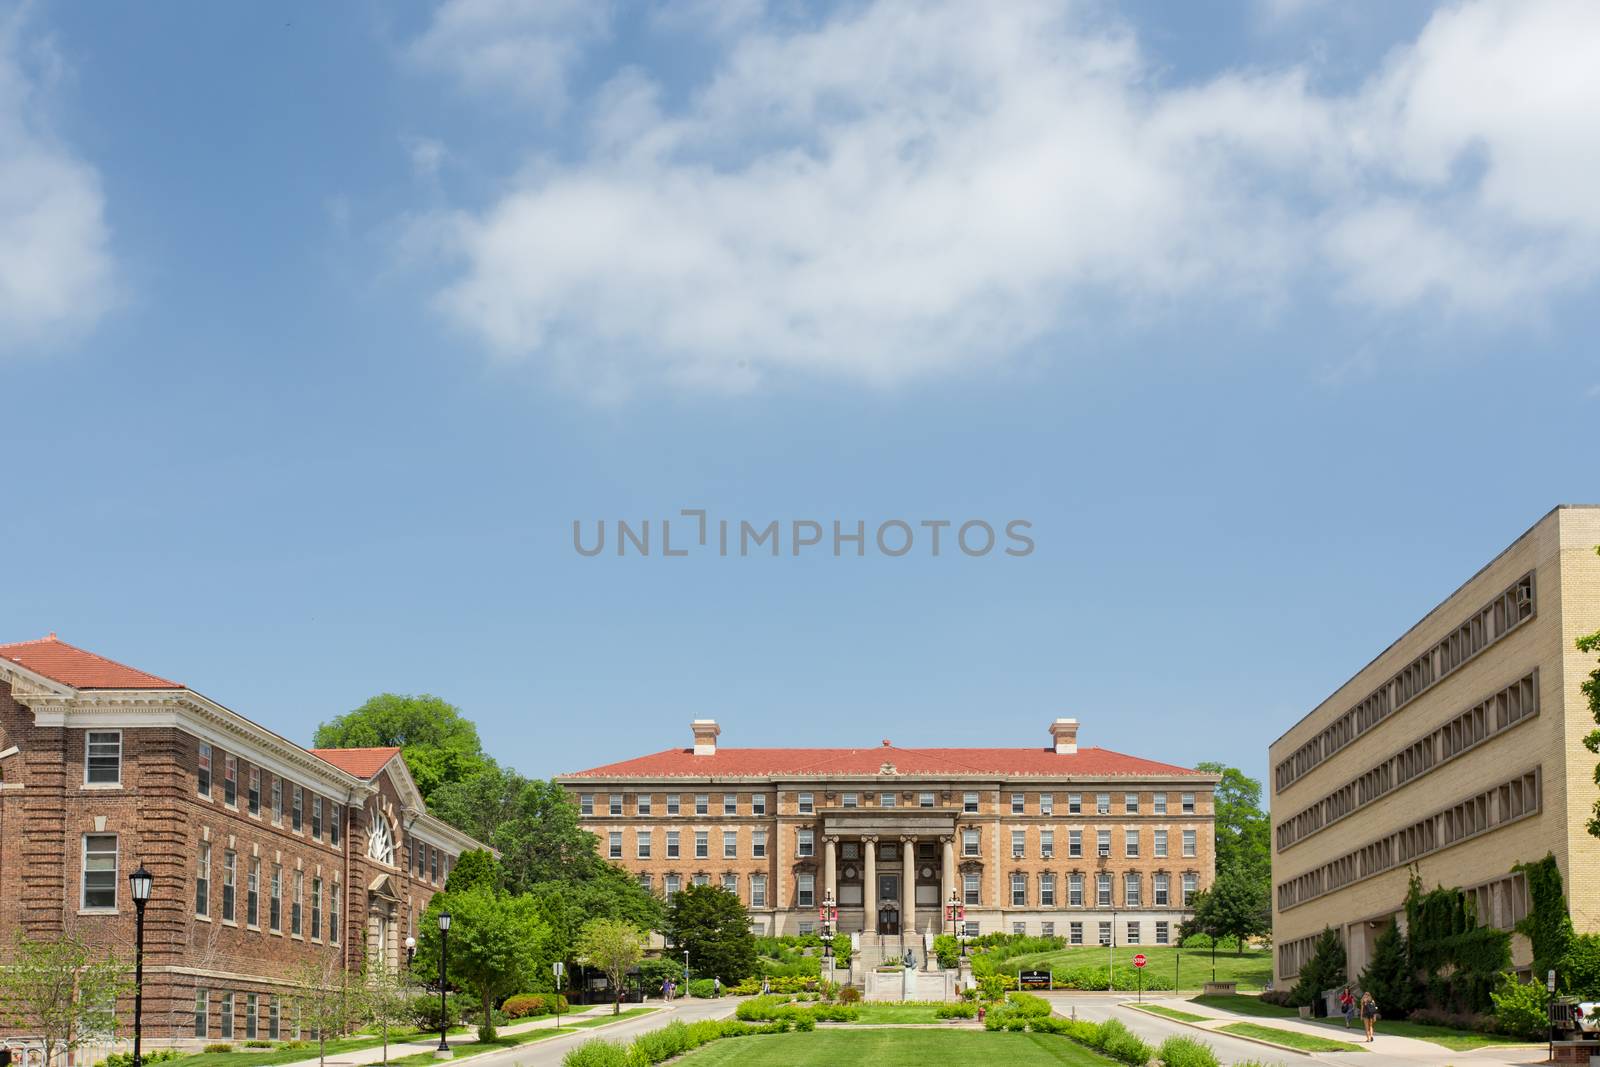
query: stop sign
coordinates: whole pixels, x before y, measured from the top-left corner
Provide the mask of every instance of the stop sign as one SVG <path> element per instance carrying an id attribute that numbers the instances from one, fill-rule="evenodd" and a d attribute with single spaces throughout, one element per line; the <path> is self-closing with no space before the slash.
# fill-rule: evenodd
<path id="1" fill-rule="evenodd" d="M 1133 958 L 1133 965 L 1137 968 L 1142 968 L 1146 966 L 1147 962 L 1147 957 L 1141 953 L 1135 955 Z"/>

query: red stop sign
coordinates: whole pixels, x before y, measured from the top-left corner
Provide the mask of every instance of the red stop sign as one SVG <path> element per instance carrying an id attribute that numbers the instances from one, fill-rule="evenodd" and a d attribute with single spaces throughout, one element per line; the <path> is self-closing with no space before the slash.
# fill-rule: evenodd
<path id="1" fill-rule="evenodd" d="M 1137 968 L 1142 968 L 1146 966 L 1147 962 L 1147 957 L 1141 953 L 1135 955 L 1133 958 L 1133 965 Z"/>

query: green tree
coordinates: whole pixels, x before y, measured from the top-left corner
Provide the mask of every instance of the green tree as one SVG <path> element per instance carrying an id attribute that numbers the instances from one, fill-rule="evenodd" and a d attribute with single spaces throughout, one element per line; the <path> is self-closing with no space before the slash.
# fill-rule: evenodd
<path id="1" fill-rule="evenodd" d="M 478 1034 L 481 1041 L 494 1040 L 493 1009 L 502 997 L 534 989 L 555 958 L 551 953 L 550 932 L 531 896 L 506 894 L 481 885 L 463 891 L 439 893 L 429 904 L 422 923 L 422 934 L 413 966 L 422 974 L 437 974 L 441 939 L 437 918 L 440 911 L 450 911 L 453 921 L 448 935 L 447 978 L 453 984 L 477 995 L 483 1012 Z"/>
<path id="2" fill-rule="evenodd" d="M 454 706 L 435 696 L 385 693 L 371 698 L 360 707 L 319 727 L 315 735 L 315 748 L 381 747 L 398 746 L 423 798 L 428 801 L 442 785 L 467 779 L 492 762 L 484 752 L 475 725 Z"/>
<path id="3" fill-rule="evenodd" d="M 1338 932 L 1329 927 L 1320 935 L 1310 959 L 1303 965 L 1297 983 L 1290 992 L 1290 1001 L 1297 1006 L 1314 1005 L 1326 990 L 1341 987 L 1348 982 L 1346 951 Z"/>
<path id="4" fill-rule="evenodd" d="M 1246 941 L 1251 938 L 1269 935 L 1271 931 L 1271 917 L 1269 888 L 1250 872 L 1238 866 L 1221 870 L 1210 889 L 1196 895 L 1190 931 L 1207 933 L 1215 941 L 1235 939 L 1237 954 L 1242 956 Z"/>
<path id="5" fill-rule="evenodd" d="M 359 1010 L 359 999 L 352 997 L 346 984 L 344 972 L 335 958 L 306 959 L 291 973 L 290 978 L 298 1018 L 301 1024 L 311 1030 L 317 1039 L 319 1064 L 326 1064 L 326 1047 L 330 1034 L 336 1038 L 348 1029 L 352 1014 Z"/>
<path id="6" fill-rule="evenodd" d="M 755 973 L 756 965 L 755 941 L 744 906 L 736 895 L 717 886 L 704 885 L 685 888 L 673 897 L 662 932 L 678 956 L 687 950 L 694 972 L 701 977 L 717 976 L 725 983 L 734 984 Z"/>
<path id="7" fill-rule="evenodd" d="M 486 887 L 492 890 L 503 889 L 504 875 L 499 863 L 491 852 L 484 850 L 470 850 L 461 854 L 447 876 L 445 890 L 458 892 L 477 887 Z"/>
<path id="8" fill-rule="evenodd" d="M 116 1034 L 116 999 L 131 990 L 128 968 L 112 957 L 104 961 L 91 961 L 87 947 L 70 936 L 54 941 L 31 941 L 17 934 L 11 959 L 0 964 L 0 1027 L 37 1035 L 42 1039 L 47 1066 L 59 1055 L 65 1058 L 80 1046 L 105 1042 Z"/>
<path id="9" fill-rule="evenodd" d="M 383 1064 L 388 1065 L 390 1028 L 411 1023 L 414 1014 L 413 1007 L 416 998 L 424 992 L 421 986 L 410 981 L 405 972 L 382 967 L 370 968 L 353 991 L 354 1011 L 365 1024 L 378 1029 L 383 1039 Z"/>
<path id="10" fill-rule="evenodd" d="M 576 954 L 583 962 L 600 970 L 608 976 L 614 996 L 613 1014 L 619 1014 L 627 975 L 643 958 L 646 945 L 646 933 L 625 921 L 601 918 L 586 923 L 577 939 Z"/>
<path id="11" fill-rule="evenodd" d="M 1375 943 L 1371 961 L 1361 975 L 1360 984 L 1363 990 L 1371 993 L 1385 1016 L 1401 1019 L 1417 1006 L 1419 992 L 1418 984 L 1411 970 L 1409 949 L 1397 923 L 1389 923 L 1379 935 Z"/>
<path id="12" fill-rule="evenodd" d="M 1249 777 L 1240 770 L 1217 762 L 1201 762 L 1196 770 L 1220 776 L 1220 780 L 1214 790 L 1216 871 L 1220 874 L 1236 869 L 1248 872 L 1264 884 L 1270 883 L 1270 819 L 1261 806 L 1262 788 L 1259 781 Z"/>

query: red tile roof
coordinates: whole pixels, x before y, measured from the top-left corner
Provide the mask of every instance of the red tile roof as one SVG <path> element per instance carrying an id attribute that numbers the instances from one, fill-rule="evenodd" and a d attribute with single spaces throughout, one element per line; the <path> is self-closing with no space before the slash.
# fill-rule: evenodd
<path id="1" fill-rule="evenodd" d="M 327 749 L 309 749 L 311 753 L 352 775 L 367 781 L 377 775 L 401 749 L 397 747 L 374 747 L 370 748 Z"/>
<path id="2" fill-rule="evenodd" d="M 184 689 L 183 685 L 116 662 L 61 641 L 53 633 L 44 638 L 0 646 L 0 659 L 5 659 L 45 677 L 77 689 Z"/>
<path id="3" fill-rule="evenodd" d="M 718 748 L 714 754 L 697 756 L 691 748 L 672 749 L 583 771 L 567 777 L 696 777 L 705 776 L 758 777 L 774 775 L 877 775 L 890 763 L 898 774 L 937 775 L 993 774 L 1027 776 L 1197 775 L 1198 771 L 1092 747 L 1079 749 L 1075 754 L 1057 754 L 1053 748 L 903 748 L 887 745 L 869 748 Z"/>

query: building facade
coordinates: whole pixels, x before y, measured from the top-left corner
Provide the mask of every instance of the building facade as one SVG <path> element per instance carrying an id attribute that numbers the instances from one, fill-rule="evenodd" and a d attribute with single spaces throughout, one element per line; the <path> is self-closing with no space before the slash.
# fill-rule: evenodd
<path id="1" fill-rule="evenodd" d="M 1581 686 L 1596 664 L 1573 647 L 1578 636 L 1600 628 L 1600 506 L 1563 506 L 1545 516 L 1270 747 L 1275 979 L 1292 985 L 1320 932 L 1330 925 L 1344 936 L 1352 979 L 1367 966 L 1377 935 L 1393 918 L 1402 921 L 1410 869 L 1415 866 L 1426 885 L 1458 886 L 1473 894 L 1480 922 L 1508 929 L 1528 911 L 1527 886 L 1512 867 L 1553 853 L 1563 874 L 1575 926 L 1584 931 L 1600 930 L 1600 844 L 1584 828 L 1596 800 L 1595 759 L 1581 744 L 1593 724 Z M 1518 935 L 1513 938 L 1514 963 L 1521 969 L 1531 962 L 1530 946 Z"/>
<path id="2" fill-rule="evenodd" d="M 186 687 L 50 638 L 0 646 L 0 963 L 19 932 L 34 941 L 72 935 L 99 957 L 133 958 L 135 914 L 126 876 L 141 864 L 155 876 L 145 924 L 144 1035 L 157 1041 L 289 1038 L 300 1029 L 292 1005 L 293 978 L 308 964 L 355 973 L 368 963 L 396 965 L 419 916 L 462 850 L 484 847 L 427 814 L 397 748 L 308 751 Z"/>
<path id="3" fill-rule="evenodd" d="M 649 890 L 668 897 L 689 884 L 718 884 L 740 895 L 759 934 L 812 933 L 824 900 L 837 902 L 839 930 L 900 939 L 952 931 L 943 905 L 953 897 L 964 905 L 965 933 L 1012 932 L 1061 936 L 1075 944 L 1172 944 L 1194 894 L 1209 885 L 1213 872 L 1213 775 L 1095 748 L 1078 748 L 1076 719 L 1055 721 L 1049 746 L 1037 748 L 900 748 L 889 743 L 861 749 L 725 748 L 713 720 L 695 720 L 692 745 L 560 777 L 580 806 L 582 826 L 598 837 L 603 855 L 632 871 Z"/>

